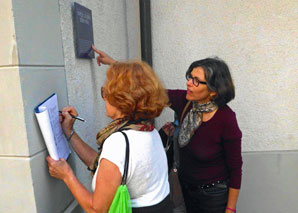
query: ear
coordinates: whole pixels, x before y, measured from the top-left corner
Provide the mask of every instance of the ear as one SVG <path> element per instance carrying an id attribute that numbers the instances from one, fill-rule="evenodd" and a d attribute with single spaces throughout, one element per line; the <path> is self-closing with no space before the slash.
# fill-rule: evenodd
<path id="1" fill-rule="evenodd" d="M 217 95 L 218 94 L 214 91 L 211 91 L 209 95 L 211 98 L 212 99 L 216 97 Z"/>

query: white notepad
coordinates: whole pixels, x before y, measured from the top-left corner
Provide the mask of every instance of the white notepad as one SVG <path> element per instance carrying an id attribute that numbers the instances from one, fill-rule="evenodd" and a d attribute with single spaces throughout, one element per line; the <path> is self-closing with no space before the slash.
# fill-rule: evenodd
<path id="1" fill-rule="evenodd" d="M 67 159 L 71 152 L 64 134 L 62 130 L 61 125 L 59 121 L 59 117 L 58 102 L 57 96 L 55 93 L 49 97 L 35 108 L 35 114 L 37 118 L 43 137 L 47 148 L 50 155 L 54 160 L 58 160 L 61 158 Z"/>

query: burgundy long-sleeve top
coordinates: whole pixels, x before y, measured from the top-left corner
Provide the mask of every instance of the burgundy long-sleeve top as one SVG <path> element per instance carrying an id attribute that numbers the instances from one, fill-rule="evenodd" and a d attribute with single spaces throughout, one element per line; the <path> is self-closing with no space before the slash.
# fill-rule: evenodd
<path id="1" fill-rule="evenodd" d="M 219 108 L 212 118 L 206 122 L 202 122 L 200 126 L 195 132 L 188 145 L 180 149 L 180 158 L 179 177 L 184 181 L 195 185 L 207 184 L 223 180 L 229 180 L 229 187 L 240 189 L 242 173 L 241 139 L 242 135 L 237 123 L 236 115 L 229 106 L 226 105 L 220 108 Z M 177 113 L 179 120 L 186 104 L 187 103 L 185 90 L 168 90 L 168 92 L 170 103 L 170 107 Z M 184 115 L 185 116 L 189 112 L 192 107 L 191 103 Z"/>

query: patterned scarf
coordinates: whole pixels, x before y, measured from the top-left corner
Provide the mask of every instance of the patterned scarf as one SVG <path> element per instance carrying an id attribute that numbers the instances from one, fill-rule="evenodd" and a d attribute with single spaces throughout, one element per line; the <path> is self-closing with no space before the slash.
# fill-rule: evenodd
<path id="1" fill-rule="evenodd" d="M 187 145 L 197 129 L 198 129 L 202 122 L 202 113 L 205 112 L 211 112 L 217 109 L 217 105 L 213 102 L 209 102 L 204 104 L 199 104 L 196 102 L 192 102 L 193 106 L 192 108 L 185 117 L 182 123 L 180 128 L 178 142 L 180 147 L 183 147 Z"/>
<path id="2" fill-rule="evenodd" d="M 127 130 L 146 131 L 153 131 L 154 127 L 153 120 L 130 121 L 128 119 L 121 118 L 113 121 L 108 125 L 102 129 L 98 132 L 96 137 L 97 143 L 99 146 L 97 155 L 92 165 L 91 164 L 88 168 L 92 173 L 93 176 L 98 166 L 98 161 L 100 157 L 102 150 L 104 141 L 112 134 L 120 130 Z"/>

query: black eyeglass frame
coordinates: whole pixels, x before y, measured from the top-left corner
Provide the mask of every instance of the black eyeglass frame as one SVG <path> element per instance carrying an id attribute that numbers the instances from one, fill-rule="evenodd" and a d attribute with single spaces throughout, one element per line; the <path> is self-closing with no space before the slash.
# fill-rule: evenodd
<path id="1" fill-rule="evenodd" d="M 191 78 L 192 80 L 192 82 L 194 86 L 198 87 L 200 85 L 198 84 L 203 84 L 207 85 L 207 82 L 201 81 L 196 77 L 193 77 L 190 72 L 187 76 L 186 74 L 186 79 L 188 82 Z"/>

